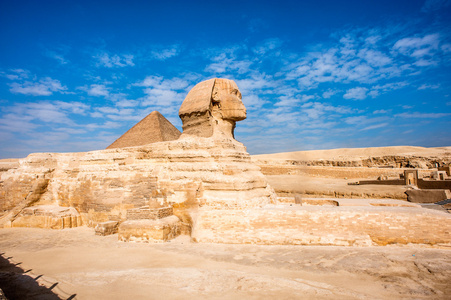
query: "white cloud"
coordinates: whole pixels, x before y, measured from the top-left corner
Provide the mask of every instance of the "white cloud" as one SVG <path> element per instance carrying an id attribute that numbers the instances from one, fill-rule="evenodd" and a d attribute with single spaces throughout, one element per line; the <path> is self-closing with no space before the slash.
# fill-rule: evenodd
<path id="1" fill-rule="evenodd" d="M 134 107 L 139 105 L 139 101 L 135 100 L 130 100 L 124 99 L 116 102 L 116 105 L 119 107 Z"/>
<path id="2" fill-rule="evenodd" d="M 216 74 L 222 74 L 228 72 L 235 72 L 239 74 L 245 74 L 251 71 L 250 68 L 253 62 L 246 58 L 242 59 L 238 59 L 238 52 L 246 50 L 244 46 L 238 46 L 234 47 L 220 49 L 210 49 L 205 51 L 206 56 L 210 57 L 212 62 L 205 69 L 204 71 Z"/>
<path id="3" fill-rule="evenodd" d="M 363 59 L 367 62 L 372 66 L 378 67 L 382 67 L 388 65 L 392 63 L 392 59 L 385 54 L 380 51 L 366 48 L 362 48 L 357 55 L 359 57 Z"/>
<path id="4" fill-rule="evenodd" d="M 36 82 L 30 81 L 19 82 L 9 83 L 11 93 L 18 93 L 27 95 L 42 96 L 48 96 L 53 94 L 53 92 L 62 92 L 68 89 L 61 84 L 59 80 L 53 79 L 49 77 L 46 77 Z"/>
<path id="5" fill-rule="evenodd" d="M 401 39 L 396 42 L 393 47 L 393 50 L 403 55 L 413 57 L 416 61 L 414 64 L 420 67 L 432 65 L 437 64 L 435 57 L 439 48 L 440 38 L 439 34 L 430 34 L 423 37 L 410 37 Z"/>
<path id="6" fill-rule="evenodd" d="M 367 96 L 368 88 L 360 87 L 355 87 L 357 88 L 352 88 L 348 90 L 347 91 L 343 98 L 347 99 L 358 100 L 362 100 L 366 98 Z"/>
<path id="7" fill-rule="evenodd" d="M 404 113 L 396 114 L 395 117 L 408 118 L 412 118 L 429 119 L 433 119 L 440 118 L 444 117 L 451 116 L 451 113 L 427 113 L 413 112 L 411 113 Z"/>
<path id="8" fill-rule="evenodd" d="M 341 91 L 333 89 L 329 89 L 324 92 L 323 92 L 322 96 L 324 99 L 328 99 L 331 98 L 331 97 Z"/>
<path id="9" fill-rule="evenodd" d="M 0 130 L 4 132 L 15 132 L 33 134 L 33 141 L 35 138 L 36 130 L 44 124 L 55 124 L 76 127 L 76 123 L 71 118 L 70 114 L 85 115 L 90 107 L 84 103 L 78 102 L 48 101 L 40 101 L 38 102 L 17 103 L 12 106 L 5 107 L 2 109 L 4 113 L 0 119 Z"/>
<path id="10" fill-rule="evenodd" d="M 264 43 L 252 49 L 252 51 L 256 54 L 260 55 L 264 55 L 271 51 L 281 47 L 282 43 L 282 41 L 281 40 L 277 38 L 272 38 L 274 39 L 269 39 L 263 42 Z"/>
<path id="11" fill-rule="evenodd" d="M 180 54 L 181 50 L 179 49 L 182 48 L 178 45 L 173 45 L 172 47 L 168 48 L 164 48 L 151 51 L 151 55 L 150 53 L 151 58 L 164 61 L 172 57 L 174 57 Z"/>
<path id="12" fill-rule="evenodd" d="M 119 128 L 121 125 L 121 123 L 109 121 L 107 121 L 102 124 L 92 123 L 85 125 L 86 128 L 90 130 L 100 129 L 105 128 L 103 129 L 108 129 Z"/>
<path id="13" fill-rule="evenodd" d="M 63 46 L 58 46 L 60 47 L 55 47 L 57 48 L 53 50 L 47 49 L 44 52 L 44 54 L 48 57 L 54 59 L 60 63 L 60 64 L 64 65 L 69 63 L 69 60 L 68 60 L 64 57 L 68 52 L 70 48 L 71 47 Z"/>
<path id="14" fill-rule="evenodd" d="M 440 84 L 422 84 L 419 88 L 418 86 L 418 90 L 434 89 L 436 89 L 440 88 Z"/>
<path id="15" fill-rule="evenodd" d="M 381 109 L 382 110 L 377 110 L 373 111 L 373 114 L 387 114 L 391 112 L 391 110 L 387 110 Z"/>
<path id="16" fill-rule="evenodd" d="M 133 85 L 138 86 L 145 87 L 143 91 L 146 95 L 145 97 L 140 99 L 142 106 L 156 106 L 160 109 L 166 107 L 170 107 L 174 106 L 178 109 L 187 93 L 187 91 L 192 84 L 191 80 L 193 76 L 189 75 L 184 78 L 180 78 L 176 77 L 171 79 L 166 79 L 160 76 L 154 76 L 152 75 L 147 77 L 142 81 Z"/>
<path id="17" fill-rule="evenodd" d="M 368 126 L 360 130 L 363 131 L 369 130 L 376 129 L 388 126 L 390 124 L 386 122 L 387 123 L 382 123 Z"/>
<path id="18" fill-rule="evenodd" d="M 116 55 L 118 54 L 111 55 L 105 52 L 96 55 L 92 57 L 97 60 L 96 64 L 97 66 L 101 66 L 109 68 L 118 67 L 134 66 L 135 65 L 133 61 L 134 57 L 133 55 L 128 54 L 120 55 Z"/>
<path id="19" fill-rule="evenodd" d="M 89 88 L 87 89 L 87 93 L 91 96 L 99 96 L 108 97 L 110 93 L 109 92 L 109 88 L 102 84 L 91 84 Z"/>
<path id="20" fill-rule="evenodd" d="M 1 72 L 2 76 L 4 76 L 10 80 L 23 80 L 28 79 L 31 75 L 29 71 L 28 70 L 20 69 L 11 69 L 9 73 L 10 74 L 7 74 L 3 72 Z"/>

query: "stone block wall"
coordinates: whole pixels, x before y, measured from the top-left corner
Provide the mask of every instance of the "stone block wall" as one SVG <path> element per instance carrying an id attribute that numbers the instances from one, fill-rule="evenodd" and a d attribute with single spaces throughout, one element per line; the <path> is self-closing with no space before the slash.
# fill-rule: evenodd
<path id="1" fill-rule="evenodd" d="M 141 208 L 131 209 L 127 210 L 127 220 L 142 220 L 147 219 L 154 220 L 159 219 L 173 215 L 173 208 L 171 207 L 166 207 L 164 208 L 158 208 L 154 209 L 146 208 Z"/>
<path id="2" fill-rule="evenodd" d="M 430 180 L 418 179 L 418 187 L 421 189 L 447 189 L 451 190 L 451 180 Z"/>
<path id="3" fill-rule="evenodd" d="M 199 210 L 198 218 L 192 233 L 193 239 L 197 242 L 242 244 L 246 243 L 270 245 L 274 244 L 360 246 L 399 244 L 451 245 L 451 214 L 427 209 L 408 207 L 325 207 L 275 206 L 260 209 L 236 211 L 228 210 Z"/>

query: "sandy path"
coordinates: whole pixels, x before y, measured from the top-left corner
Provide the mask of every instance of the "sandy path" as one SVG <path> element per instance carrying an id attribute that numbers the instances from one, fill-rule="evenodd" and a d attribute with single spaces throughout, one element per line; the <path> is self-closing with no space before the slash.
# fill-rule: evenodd
<path id="1" fill-rule="evenodd" d="M 2 256 L 19 265 L 32 279 L 42 275 L 38 280 L 66 299 L 238 299 L 292 299 L 301 297 L 305 299 L 391 299 L 395 298 L 444 299 L 446 294 L 451 294 L 451 288 L 448 284 L 451 277 L 451 250 L 401 247 L 373 247 L 365 248 L 236 245 L 192 244 L 183 236 L 169 243 L 159 244 L 138 244 L 117 242 L 117 236 L 100 237 L 95 236 L 92 229 L 83 227 L 61 230 L 28 229 L 22 228 L 0 229 L 0 247 Z"/>

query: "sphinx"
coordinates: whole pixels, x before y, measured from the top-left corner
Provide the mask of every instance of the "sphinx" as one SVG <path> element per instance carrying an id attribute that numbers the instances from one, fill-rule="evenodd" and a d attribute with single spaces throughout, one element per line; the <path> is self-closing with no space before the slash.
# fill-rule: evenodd
<path id="1" fill-rule="evenodd" d="M 32 212 L 42 211 L 46 207 L 72 207 L 81 215 L 67 227 L 83 224 L 94 227 L 99 223 L 112 221 L 121 223 L 134 218 L 143 218 L 157 210 L 174 213 L 192 225 L 193 220 L 189 212 L 201 207 L 212 209 L 238 209 L 263 206 L 274 201 L 275 194 L 258 167 L 253 164 L 243 144 L 234 139 L 234 130 L 237 122 L 246 118 L 246 109 L 241 100 L 241 94 L 235 82 L 231 80 L 214 78 L 197 84 L 187 95 L 180 108 L 179 114 L 183 124 L 183 133 L 177 140 L 158 142 L 141 146 L 118 148 L 78 153 L 35 153 L 22 160 L 18 169 L 11 170 L 3 174 L 0 189 L 0 210 L 11 212 L 3 217 L 3 223 L 12 226 L 31 226 L 44 227 L 51 223 L 48 218 L 36 221 L 28 207 L 40 207 Z"/>

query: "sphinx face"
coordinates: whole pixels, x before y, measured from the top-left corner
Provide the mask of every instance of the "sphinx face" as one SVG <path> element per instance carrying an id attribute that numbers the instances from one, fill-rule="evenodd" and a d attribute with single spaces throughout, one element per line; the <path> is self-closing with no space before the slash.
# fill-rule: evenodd
<path id="1" fill-rule="evenodd" d="M 246 109 L 241 99 L 241 94 L 236 84 L 233 80 L 217 78 L 213 78 L 199 83 L 191 89 L 181 106 L 179 111 L 179 115 L 183 123 L 183 132 L 182 136 L 193 135 L 201 137 L 210 137 L 217 133 L 222 134 L 233 139 L 236 122 L 246 119 Z"/>
<path id="2" fill-rule="evenodd" d="M 220 110 L 222 114 L 223 119 L 225 120 L 240 121 L 246 119 L 246 109 L 241 99 L 241 94 L 238 89 L 234 89 L 231 93 L 221 93 L 220 100 Z"/>

